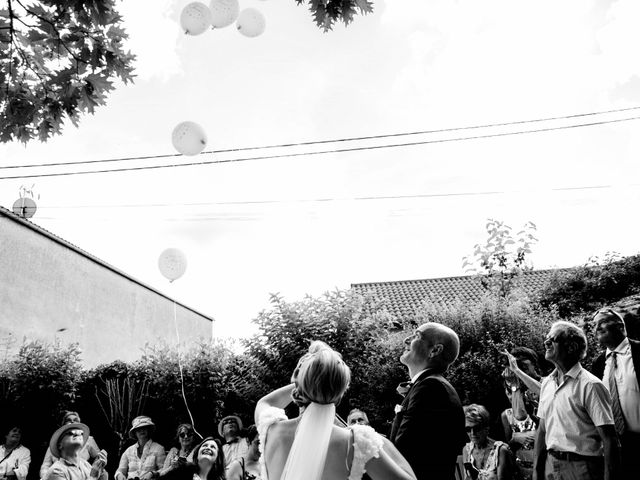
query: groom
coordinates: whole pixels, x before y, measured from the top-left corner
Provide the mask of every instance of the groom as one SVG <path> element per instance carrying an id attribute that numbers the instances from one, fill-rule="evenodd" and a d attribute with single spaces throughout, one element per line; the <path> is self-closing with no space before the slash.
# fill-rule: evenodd
<path id="1" fill-rule="evenodd" d="M 453 480 L 457 457 L 468 440 L 465 430 L 465 419 L 460 400 L 454 388 L 442 375 L 455 360 L 459 352 L 459 340 L 457 334 L 450 328 L 438 323 L 425 323 L 416 329 L 414 334 L 405 339 L 405 349 L 400 358 L 401 363 L 407 366 L 411 380 L 411 385 L 393 422 L 390 438 L 412 467 L 418 480 Z"/>

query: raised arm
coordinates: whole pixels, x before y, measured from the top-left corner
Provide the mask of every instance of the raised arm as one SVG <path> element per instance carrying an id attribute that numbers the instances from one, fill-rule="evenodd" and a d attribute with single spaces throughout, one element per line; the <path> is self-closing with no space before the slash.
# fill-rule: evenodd
<path id="1" fill-rule="evenodd" d="M 291 394 L 296 386 L 292 383 L 272 392 L 266 395 L 259 400 L 256 405 L 254 417 L 255 424 L 258 425 L 261 414 L 267 407 L 274 407 L 284 409 L 292 401 Z"/>
<path id="2" fill-rule="evenodd" d="M 534 393 L 539 395 L 541 387 L 541 382 L 538 381 L 530 376 L 519 368 L 516 358 L 512 354 L 505 350 L 502 353 L 506 356 L 509 362 L 509 367 L 512 372 Z"/>

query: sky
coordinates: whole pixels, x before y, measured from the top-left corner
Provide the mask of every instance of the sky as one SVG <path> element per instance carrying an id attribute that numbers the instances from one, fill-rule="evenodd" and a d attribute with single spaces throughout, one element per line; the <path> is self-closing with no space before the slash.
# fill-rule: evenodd
<path id="1" fill-rule="evenodd" d="M 129 172 L 0 181 L 0 205 L 10 209 L 22 186 L 33 187 L 39 197 L 35 223 L 172 297 L 216 319 L 214 335 L 243 338 L 256 330 L 250 321 L 269 304 L 270 292 L 292 301 L 358 283 L 463 275 L 462 258 L 486 239 L 485 219 L 496 218 L 517 230 L 530 220 L 536 224 L 538 239 L 530 259 L 535 268 L 567 267 L 585 263 L 592 256 L 614 251 L 626 256 L 638 253 L 639 228 L 632 209 L 640 201 L 639 119 L 588 127 L 460 141 L 453 138 L 557 127 L 640 116 L 640 109 L 537 123 L 259 151 L 125 162 L 129 166 L 213 160 L 413 142 L 435 143 L 327 154 Z M 632 0 L 501 1 L 435 0 L 374 1 L 374 12 L 324 34 L 314 24 L 308 9 L 292 0 L 240 0 L 241 8 L 258 8 L 266 18 L 266 32 L 255 38 L 242 37 L 233 26 L 187 37 L 179 27 L 178 17 L 187 0 L 131 0 L 117 3 L 130 37 L 126 46 L 137 55 L 135 84 L 117 86 L 103 106 L 46 143 L 0 144 L 0 173 L 14 175 L 91 169 L 90 165 L 2 171 L 1 166 L 172 154 L 171 131 L 185 119 L 200 124 L 209 136 L 206 151 L 415 132 L 599 112 L 640 106 L 639 2 Z M 158 271 L 158 255 L 169 246 L 183 251 L 189 263 L 185 275 L 171 284 Z"/>

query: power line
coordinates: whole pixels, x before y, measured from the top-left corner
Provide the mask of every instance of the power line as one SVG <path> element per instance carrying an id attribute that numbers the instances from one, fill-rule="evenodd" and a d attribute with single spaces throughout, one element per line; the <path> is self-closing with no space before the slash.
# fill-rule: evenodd
<path id="1" fill-rule="evenodd" d="M 483 139 L 546 132 L 593 126 L 639 120 L 640 116 L 620 119 L 606 120 L 588 123 L 551 127 L 529 130 L 460 137 L 393 144 L 353 147 L 320 151 L 281 154 L 218 160 L 172 164 L 131 167 L 103 170 L 61 172 L 55 173 L 9 176 L 0 177 L 0 180 L 67 176 L 77 175 L 109 173 L 160 169 L 217 164 L 232 163 L 272 159 L 288 158 L 360 151 L 385 149 L 397 147 L 402 147 Z"/>
<path id="2" fill-rule="evenodd" d="M 284 199 L 262 200 L 229 201 L 207 202 L 179 203 L 124 204 L 100 205 L 77 205 L 43 206 L 38 209 L 58 209 L 109 208 L 147 208 L 170 207 L 217 206 L 254 205 L 269 205 L 299 203 L 321 203 L 351 201 L 394 200 L 430 198 L 482 196 L 524 193 L 529 190 L 497 190 L 491 191 L 453 192 L 397 195 L 384 195 L 378 196 L 374 195 L 350 197 L 322 197 L 306 199 Z M 617 187 L 613 185 L 588 185 L 584 186 L 572 186 L 551 188 L 542 190 L 555 192 L 610 189 Z M 640 183 L 624 185 L 626 187 L 639 187 Z M 195 217 L 199 218 L 209 218 L 207 217 Z"/>
<path id="3" fill-rule="evenodd" d="M 478 125 L 399 133 L 344 138 L 302 142 L 258 146 L 242 147 L 227 149 L 204 151 L 198 155 L 232 153 L 255 150 L 262 150 L 278 148 L 284 148 L 356 141 L 390 138 L 469 130 L 527 124 L 569 119 L 630 111 L 640 109 L 640 106 L 624 108 L 560 116 Z M 77 165 L 144 160 L 179 157 L 179 153 L 152 155 L 80 161 L 1 166 L 0 169 L 10 169 Z"/>

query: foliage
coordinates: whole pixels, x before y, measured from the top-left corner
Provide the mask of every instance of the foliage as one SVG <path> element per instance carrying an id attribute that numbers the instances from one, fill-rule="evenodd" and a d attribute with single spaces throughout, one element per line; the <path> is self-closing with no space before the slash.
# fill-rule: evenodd
<path id="1" fill-rule="evenodd" d="M 541 374 L 546 373 L 550 366 L 544 361 L 543 341 L 552 323 L 558 319 L 556 312 L 552 310 L 542 310 L 535 308 L 527 297 L 520 292 L 514 291 L 506 298 L 488 293 L 480 302 L 474 305 L 462 304 L 447 306 L 425 304 L 417 310 L 420 323 L 427 321 L 435 321 L 449 326 L 458 334 L 461 344 L 460 354 L 457 360 L 451 367 L 447 376 L 456 389 L 463 403 L 476 403 L 485 404 L 495 415 L 504 405 L 505 398 L 502 388 L 501 372 L 506 365 L 504 356 L 500 352 L 506 349 L 510 351 L 517 346 L 528 347 L 538 353 L 542 369 Z"/>
<path id="2" fill-rule="evenodd" d="M 591 313 L 605 304 L 609 304 L 636 293 L 640 293 L 640 255 L 622 258 L 616 254 L 607 254 L 602 259 L 595 257 L 591 258 L 587 264 L 573 269 L 567 272 L 560 272 L 552 279 L 547 287 L 540 292 L 538 302 L 542 307 L 547 308 L 554 306 L 562 317 L 567 317 Z"/>
<path id="3" fill-rule="evenodd" d="M 526 260 L 531 251 L 531 246 L 538 241 L 535 236 L 536 226 L 531 222 L 527 222 L 514 238 L 511 227 L 498 220 L 488 219 L 486 226 L 488 238 L 484 245 L 476 244 L 472 255 L 463 258 L 463 266 L 467 273 L 480 275 L 480 280 L 484 288 L 493 292 L 500 296 L 507 296 L 511 290 L 517 283 L 518 277 L 523 271 L 531 269 Z"/>
<path id="4" fill-rule="evenodd" d="M 361 296 L 351 291 L 334 291 L 317 298 L 307 296 L 304 300 L 290 303 L 275 294 L 271 298 L 272 309 L 261 312 L 255 320 L 260 332 L 246 342 L 247 355 L 255 360 L 261 382 L 260 386 L 262 391 L 253 393 L 256 398 L 288 383 L 299 358 L 307 351 L 311 340 L 322 340 L 341 353 L 352 372 L 352 384 L 339 409 L 341 415 L 346 415 L 351 405 L 373 405 L 383 387 L 369 375 L 389 362 L 389 352 L 384 349 L 386 339 L 389 334 L 386 329 L 394 320 L 385 308 L 384 303 L 370 296 Z"/>
<path id="5" fill-rule="evenodd" d="M 7 8 L 0 10 L 0 141 L 7 142 L 14 140 L 25 142 L 37 137 L 43 142 L 61 131 L 65 116 L 77 127 L 81 113 L 94 113 L 95 107 L 106 104 L 106 94 L 113 89 L 113 80 L 116 76 L 126 83 L 132 80 L 134 54 L 124 51 L 123 41 L 128 37 L 122 25 L 122 18 L 115 8 L 115 0 L 32 0 L 27 4 L 26 0 L 8 0 Z"/>
<path id="6" fill-rule="evenodd" d="M 296 0 L 298 5 L 308 3 L 310 12 L 312 12 L 316 25 L 325 32 L 331 30 L 336 21 L 343 21 L 345 25 L 349 25 L 353 20 L 358 11 L 362 14 L 367 14 L 373 12 L 373 2 L 368 0 Z"/>
<path id="7" fill-rule="evenodd" d="M 80 377 L 80 352 L 77 345 L 67 345 L 30 342 L 22 345 L 15 357 L 5 363 L 0 373 L 3 393 L 0 403 L 3 413 L 3 427 L 8 427 L 7 422 L 14 422 L 21 425 L 30 444 L 36 446 L 34 439 L 41 431 L 50 432 L 59 424 L 58 412 L 75 401 Z"/>

